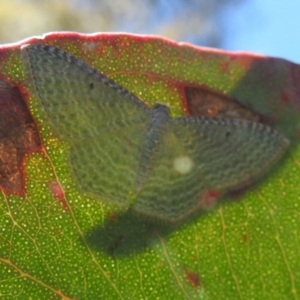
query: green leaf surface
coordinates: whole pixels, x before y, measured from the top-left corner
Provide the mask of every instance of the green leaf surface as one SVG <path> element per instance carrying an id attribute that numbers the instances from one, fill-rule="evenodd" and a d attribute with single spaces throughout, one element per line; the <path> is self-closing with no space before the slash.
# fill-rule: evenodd
<path id="1" fill-rule="evenodd" d="M 54 33 L 40 38 L 34 38 L 0 48 L 0 69 L 1 79 L 18 88 L 28 103 L 41 135 L 43 146 L 35 151 L 28 151 L 23 162 L 23 172 L 26 179 L 25 191 L 18 193 L 10 193 L 3 188 L 0 201 L 0 299 L 300 299 L 300 210 L 299 205 L 300 151 L 298 145 L 299 121 L 300 69 L 298 65 L 279 59 L 244 53 L 232 53 L 184 44 L 179 44 L 157 37 L 112 34 L 84 35 L 73 33 Z M 168 104 L 174 117 L 187 114 L 188 109 L 184 93 L 185 86 L 200 86 L 205 89 L 224 94 L 235 99 L 271 120 L 273 126 L 291 141 L 291 147 L 286 157 L 271 174 L 238 199 L 229 199 L 206 213 L 177 228 L 152 223 L 127 213 L 122 213 L 115 207 L 94 197 L 82 193 L 71 173 L 69 162 L 69 144 L 55 136 L 38 105 L 36 97 L 28 89 L 20 56 L 20 45 L 37 42 L 56 46 L 77 56 L 132 92 L 142 100 Z"/>

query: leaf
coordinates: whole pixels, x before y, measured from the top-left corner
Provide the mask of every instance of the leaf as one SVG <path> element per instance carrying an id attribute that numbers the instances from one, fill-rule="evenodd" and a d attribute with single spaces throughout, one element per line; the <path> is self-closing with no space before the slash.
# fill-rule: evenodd
<path id="1" fill-rule="evenodd" d="M 244 53 L 237 54 L 180 44 L 160 38 L 112 34 L 84 35 L 73 33 L 57 33 L 48 35 L 39 40 L 34 38 L 0 49 L 0 68 L 1 78 L 20 91 L 26 100 L 39 129 L 43 144 L 40 148 L 28 150 L 23 166 L 27 180 L 25 192 L 18 194 L 2 190 L 0 204 L 0 221 L 2 230 L 0 234 L 0 294 L 3 298 L 90 299 L 298 299 L 300 295 L 299 229 L 300 223 L 298 178 L 300 174 L 299 165 L 300 153 L 298 147 L 300 78 L 300 70 L 298 65 L 282 60 Z M 24 71 L 20 58 L 20 44 L 41 42 L 61 48 L 81 58 L 129 90 L 144 101 L 162 102 L 170 105 L 173 117 L 192 112 L 185 96 L 185 89 L 194 87 L 233 99 L 254 112 L 291 140 L 292 147 L 284 161 L 268 176 L 236 201 L 229 199 L 215 208 L 177 228 L 149 222 L 129 213 L 121 213 L 117 208 L 81 192 L 72 176 L 68 161 L 69 145 L 52 132 L 37 104 L 35 96 L 30 94 L 25 82 Z"/>

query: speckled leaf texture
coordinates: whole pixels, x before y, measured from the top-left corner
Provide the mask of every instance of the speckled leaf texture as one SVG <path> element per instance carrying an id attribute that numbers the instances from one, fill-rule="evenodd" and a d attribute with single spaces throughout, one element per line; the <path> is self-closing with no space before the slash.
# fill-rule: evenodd
<path id="1" fill-rule="evenodd" d="M 300 78 L 300 66 L 284 60 L 246 53 L 232 53 L 175 42 L 158 37 L 123 34 L 103 34 L 85 35 L 74 33 L 53 33 L 40 37 L 31 38 L 17 44 L 5 45 L 0 48 L 0 180 L 0 299 L 236 299 L 300 299 L 300 162 L 299 138 Z M 245 115 L 244 109 L 250 117 L 268 124 L 290 141 L 290 146 L 284 158 L 262 179 L 251 187 L 229 196 L 215 205 L 210 205 L 211 199 L 217 198 L 217 191 L 208 191 L 206 211 L 177 226 L 169 226 L 163 222 L 150 220 L 85 193 L 80 189 L 72 172 L 69 160 L 70 144 L 54 131 L 30 86 L 21 59 L 20 46 L 35 43 L 40 43 L 57 47 L 81 59 L 106 75 L 148 104 L 159 102 L 168 105 L 173 117 L 193 115 L 201 105 L 189 102 L 189 95 L 194 95 L 211 103 L 213 95 L 226 99 L 237 102 L 239 109 L 230 103 L 230 110 Z M 231 115 L 226 105 L 224 115 Z"/>

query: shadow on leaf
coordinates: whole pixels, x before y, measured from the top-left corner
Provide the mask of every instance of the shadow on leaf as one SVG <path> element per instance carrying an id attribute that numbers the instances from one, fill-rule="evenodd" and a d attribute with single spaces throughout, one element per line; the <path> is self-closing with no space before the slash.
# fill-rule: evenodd
<path id="1" fill-rule="evenodd" d="M 93 228 L 86 236 L 86 239 L 90 247 L 98 251 L 104 252 L 111 256 L 125 256 L 139 252 L 157 242 L 158 237 L 165 238 L 178 227 L 160 223 L 156 223 L 151 220 L 143 219 L 131 211 L 127 211 L 127 212 L 112 219 L 108 219 L 105 223 L 98 227 Z"/>

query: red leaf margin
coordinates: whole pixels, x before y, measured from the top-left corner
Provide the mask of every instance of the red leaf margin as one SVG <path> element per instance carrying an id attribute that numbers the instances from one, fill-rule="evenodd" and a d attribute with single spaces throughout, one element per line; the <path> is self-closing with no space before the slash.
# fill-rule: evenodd
<path id="1" fill-rule="evenodd" d="M 53 32 L 40 37 L 32 37 L 14 44 L 8 44 L 0 47 L 0 78 L 4 78 L 14 86 L 18 86 L 26 99 L 26 91 L 22 88 L 25 80 L 20 59 L 20 46 L 25 44 L 40 43 L 51 45 L 61 48 L 80 58 L 124 86 L 143 100 L 152 100 L 169 103 L 174 114 L 183 114 L 187 111 L 185 102 L 184 87 L 189 86 L 203 87 L 236 99 L 261 114 L 275 121 L 273 126 L 293 142 L 298 140 L 300 129 L 299 119 L 300 101 L 300 66 L 284 59 L 269 57 L 263 55 L 244 52 L 232 52 L 195 46 L 187 43 L 178 43 L 162 37 L 156 36 L 137 35 L 122 33 L 106 33 L 84 34 L 73 32 Z M 165 85 L 165 94 L 158 93 L 156 85 Z"/>

